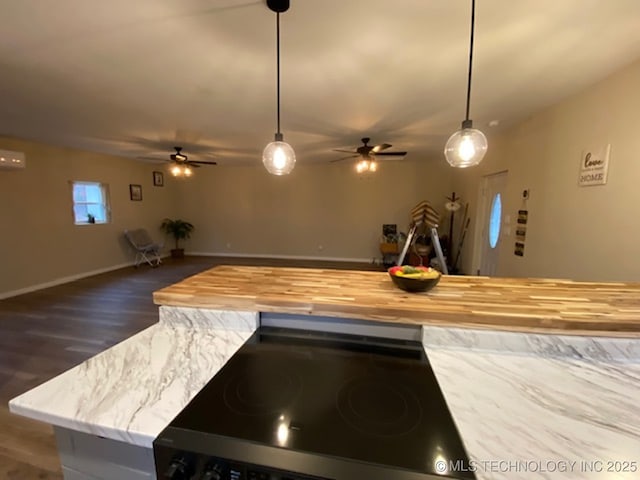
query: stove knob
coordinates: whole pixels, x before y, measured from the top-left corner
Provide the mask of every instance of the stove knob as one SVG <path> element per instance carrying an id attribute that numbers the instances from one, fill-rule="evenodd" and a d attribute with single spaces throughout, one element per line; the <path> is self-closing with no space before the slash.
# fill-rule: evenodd
<path id="1" fill-rule="evenodd" d="M 164 479 L 177 480 L 190 480 L 195 472 L 193 465 L 194 465 L 194 458 L 192 455 L 184 454 L 179 454 L 174 457 L 164 475 Z"/>
<path id="2" fill-rule="evenodd" d="M 200 478 L 200 480 L 223 480 L 223 468 L 217 463 L 212 462 L 207 465 L 204 472 Z"/>

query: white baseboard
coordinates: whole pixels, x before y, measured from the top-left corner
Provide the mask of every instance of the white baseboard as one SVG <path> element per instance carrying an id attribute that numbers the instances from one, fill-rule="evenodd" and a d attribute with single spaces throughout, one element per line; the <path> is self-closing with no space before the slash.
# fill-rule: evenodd
<path id="1" fill-rule="evenodd" d="M 136 263 L 132 261 L 103 268 L 55 279 L 51 281 L 33 285 L 19 289 L 5 292 L 0 292 L 0 300 L 48 288 L 75 281 L 84 278 L 124 268 L 132 266 Z M 161 258 L 165 258 L 170 255 L 166 254 L 161 256 Z"/>
<path id="2" fill-rule="evenodd" d="M 288 255 L 266 254 L 255 254 L 219 252 L 196 252 L 190 251 L 185 253 L 185 255 L 202 256 L 225 257 L 252 258 L 280 259 L 295 260 L 313 260 L 322 261 L 343 262 L 366 263 L 371 263 L 372 258 L 357 258 L 335 257 L 307 256 Z"/>
<path id="3" fill-rule="evenodd" d="M 68 283 L 88 277 L 132 266 L 136 263 L 132 261 L 69 276 L 58 278 L 51 281 L 33 285 L 19 289 L 5 292 L 0 292 L 0 300 Z M 279 255 L 267 254 L 254 254 L 203 252 L 185 252 L 186 255 L 220 257 L 257 258 L 267 258 L 297 260 L 310 260 L 340 262 L 371 263 L 371 258 L 324 257 L 312 256 Z M 164 254 L 160 257 L 165 258 L 170 256 L 169 254 Z"/>

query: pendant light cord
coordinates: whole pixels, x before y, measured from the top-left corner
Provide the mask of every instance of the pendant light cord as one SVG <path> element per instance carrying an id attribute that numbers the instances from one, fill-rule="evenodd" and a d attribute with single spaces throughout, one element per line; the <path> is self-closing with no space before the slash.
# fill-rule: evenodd
<path id="1" fill-rule="evenodd" d="M 280 12 L 275 12 L 277 13 L 276 20 L 277 42 L 277 132 L 279 136 L 281 134 L 280 129 Z"/>
<path id="2" fill-rule="evenodd" d="M 470 103 L 471 92 L 472 72 L 473 55 L 474 45 L 474 35 L 475 13 L 475 0 L 472 0 L 471 25 L 471 27 L 469 57 L 468 82 L 467 92 L 466 113 L 465 119 L 468 121 L 469 119 Z"/>

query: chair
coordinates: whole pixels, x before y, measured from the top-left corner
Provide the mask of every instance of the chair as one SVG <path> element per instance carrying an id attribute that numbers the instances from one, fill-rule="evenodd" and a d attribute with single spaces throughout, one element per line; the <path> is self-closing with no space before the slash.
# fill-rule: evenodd
<path id="1" fill-rule="evenodd" d="M 142 228 L 138 229 L 132 230 L 125 230 L 124 235 L 136 251 L 135 267 L 137 267 L 144 262 L 148 263 L 150 266 L 155 267 L 159 266 L 162 262 L 160 254 L 163 244 L 154 242 L 146 230 Z"/>

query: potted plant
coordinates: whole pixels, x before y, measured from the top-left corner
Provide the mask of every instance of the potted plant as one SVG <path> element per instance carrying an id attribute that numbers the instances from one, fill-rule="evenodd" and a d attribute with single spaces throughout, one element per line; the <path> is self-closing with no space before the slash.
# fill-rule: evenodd
<path id="1" fill-rule="evenodd" d="M 189 239 L 194 228 L 192 224 L 183 220 L 178 219 L 174 220 L 166 218 L 162 221 L 161 228 L 166 234 L 173 236 L 175 240 L 175 249 L 170 250 L 172 258 L 184 258 L 184 249 L 180 248 L 179 243 L 180 240 Z"/>

